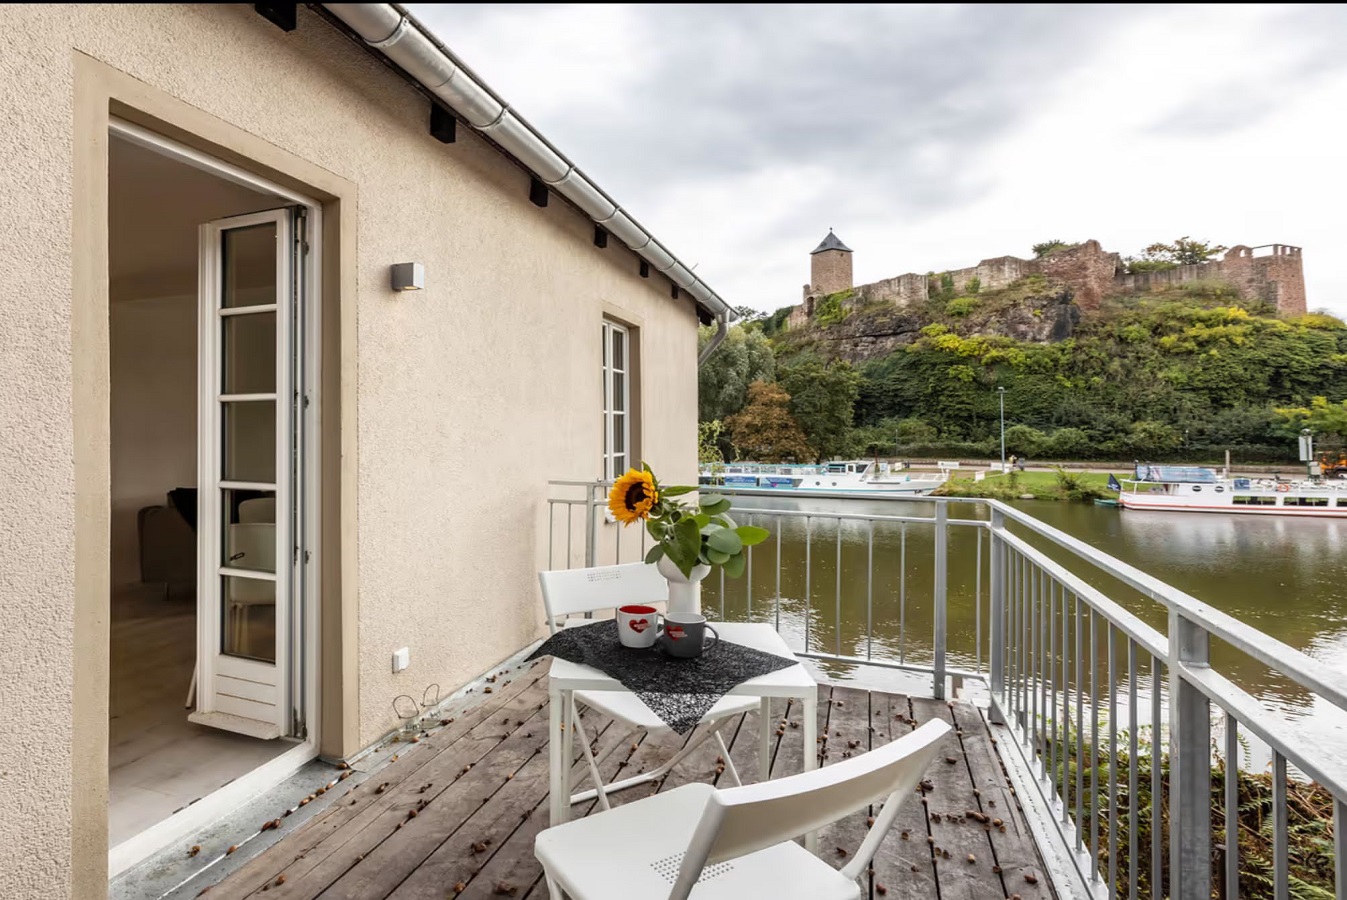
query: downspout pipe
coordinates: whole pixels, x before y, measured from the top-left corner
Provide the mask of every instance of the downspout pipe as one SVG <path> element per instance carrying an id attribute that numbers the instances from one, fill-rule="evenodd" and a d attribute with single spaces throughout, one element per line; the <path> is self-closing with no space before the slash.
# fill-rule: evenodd
<path id="1" fill-rule="evenodd" d="M 699 355 L 697 364 L 699 369 L 707 361 L 727 336 L 729 323 L 729 317 L 723 313 L 717 316 L 718 327 L 716 332 L 706 346 Z"/>
<path id="2" fill-rule="evenodd" d="M 328 3 L 322 7 L 348 27 L 371 48 L 379 51 L 473 128 L 504 150 L 553 190 L 560 194 L 695 300 L 702 308 L 721 320 L 722 330 L 737 313 L 685 265 L 663 247 L 646 229 L 589 178 L 417 20 L 397 4 Z"/>

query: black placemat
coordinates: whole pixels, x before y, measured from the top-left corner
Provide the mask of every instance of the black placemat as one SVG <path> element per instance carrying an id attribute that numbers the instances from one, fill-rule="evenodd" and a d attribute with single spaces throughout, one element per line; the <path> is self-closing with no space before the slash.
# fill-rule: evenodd
<path id="1" fill-rule="evenodd" d="M 747 680 L 795 665 L 797 661 L 722 639 L 696 659 L 674 659 L 655 649 L 634 649 L 621 646 L 615 621 L 607 620 L 592 624 L 563 629 L 545 641 L 527 660 L 533 660 L 547 655 L 593 667 L 616 679 L 639 698 L 673 731 L 681 735 L 691 731 L 708 711 L 729 691 Z"/>

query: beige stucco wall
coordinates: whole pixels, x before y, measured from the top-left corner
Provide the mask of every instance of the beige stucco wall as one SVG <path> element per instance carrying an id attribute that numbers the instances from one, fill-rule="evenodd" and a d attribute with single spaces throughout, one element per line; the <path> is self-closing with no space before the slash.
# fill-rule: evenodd
<path id="1" fill-rule="evenodd" d="M 695 317 L 689 300 L 671 301 L 667 280 L 638 278 L 636 257 L 614 242 L 603 252 L 592 246 L 592 225 L 557 198 L 544 210 L 527 202 L 527 175 L 461 127 L 456 145 L 441 145 L 425 133 L 427 101 L 301 6 L 299 30 L 286 35 L 252 12 L 251 6 L 19 6 L 6 8 L 7 48 L 0 58 L 0 211 L 8 225 L 0 252 L 0 562 L 0 897 L 96 897 L 103 852 L 95 822 L 105 794 L 97 752 L 71 753 L 73 729 L 95 729 L 106 712 L 95 703 L 72 710 L 77 665 L 86 685 L 106 677 L 106 651 L 94 642 L 75 652 L 76 520 L 82 514 L 82 584 L 106 583 L 107 449 L 92 424 L 107 414 L 106 327 L 90 297 L 73 292 L 72 265 L 85 266 L 85 283 L 98 284 L 98 253 L 75 254 L 72 236 L 91 226 L 72 211 L 76 58 L 82 53 L 356 186 L 359 215 L 340 225 L 355 265 L 354 329 L 342 337 L 355 397 L 341 442 L 354 491 L 354 543 L 341 570 L 356 599 L 358 706 L 347 743 L 371 741 L 392 723 L 392 696 L 438 682 L 445 692 L 513 651 L 540 630 L 536 577 L 547 479 L 595 477 L 600 467 L 599 319 L 606 309 L 642 329 L 643 455 L 673 480 L 695 476 Z M 388 264 L 413 260 L 426 264 L 428 290 L 395 296 L 386 290 Z M 393 676 L 389 654 L 401 645 L 411 648 L 411 669 Z M 74 345 L 104 350 L 75 360 Z M 81 825 L 72 830 L 72 794 Z"/>

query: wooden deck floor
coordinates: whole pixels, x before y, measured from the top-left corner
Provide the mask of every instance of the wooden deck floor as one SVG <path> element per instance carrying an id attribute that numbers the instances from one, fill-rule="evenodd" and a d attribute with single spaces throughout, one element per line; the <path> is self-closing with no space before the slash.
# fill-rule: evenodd
<path id="1" fill-rule="evenodd" d="M 351 778 L 335 787 L 342 797 L 329 809 L 208 890 L 208 900 L 265 896 L 266 900 L 288 898 L 432 900 L 451 898 L 547 898 L 540 867 L 533 855 L 534 837 L 547 825 L 548 791 L 546 662 L 495 685 L 491 694 L 366 779 Z M 989 731 L 974 706 L 821 685 L 818 734 L 826 736 L 825 765 L 894 739 L 935 716 L 957 725 L 929 773 L 922 797 L 909 800 L 875 860 L 866 897 L 980 900 L 1051 898 L 1034 846 L 996 756 Z M 595 713 L 583 715 L 606 778 L 639 772 L 674 753 L 683 738 L 633 735 Z M 716 782 L 717 749 L 708 741 L 664 780 L 613 794 L 614 806 L 693 780 Z M 773 748 L 772 774 L 777 776 L 801 771 L 803 752 L 798 710 L 781 703 L 772 718 L 789 723 Z M 758 779 L 757 712 L 726 728 L 731 755 L 745 783 Z M 864 811 L 820 833 L 819 854 L 836 865 L 859 846 L 867 827 Z M 573 783 L 580 788 L 584 767 L 576 751 Z M 575 806 L 576 817 L 592 812 L 593 802 Z"/>

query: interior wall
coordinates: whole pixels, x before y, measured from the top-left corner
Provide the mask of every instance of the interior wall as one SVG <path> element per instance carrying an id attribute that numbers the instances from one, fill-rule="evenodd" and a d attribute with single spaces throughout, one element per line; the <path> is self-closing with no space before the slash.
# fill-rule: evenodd
<path id="1" fill-rule="evenodd" d="M 167 492 L 176 487 L 196 487 L 196 427 L 197 405 L 196 298 L 193 294 L 140 299 L 113 298 L 110 306 L 111 444 L 111 559 L 113 588 L 140 582 L 137 513 L 142 507 L 165 504 Z"/>

